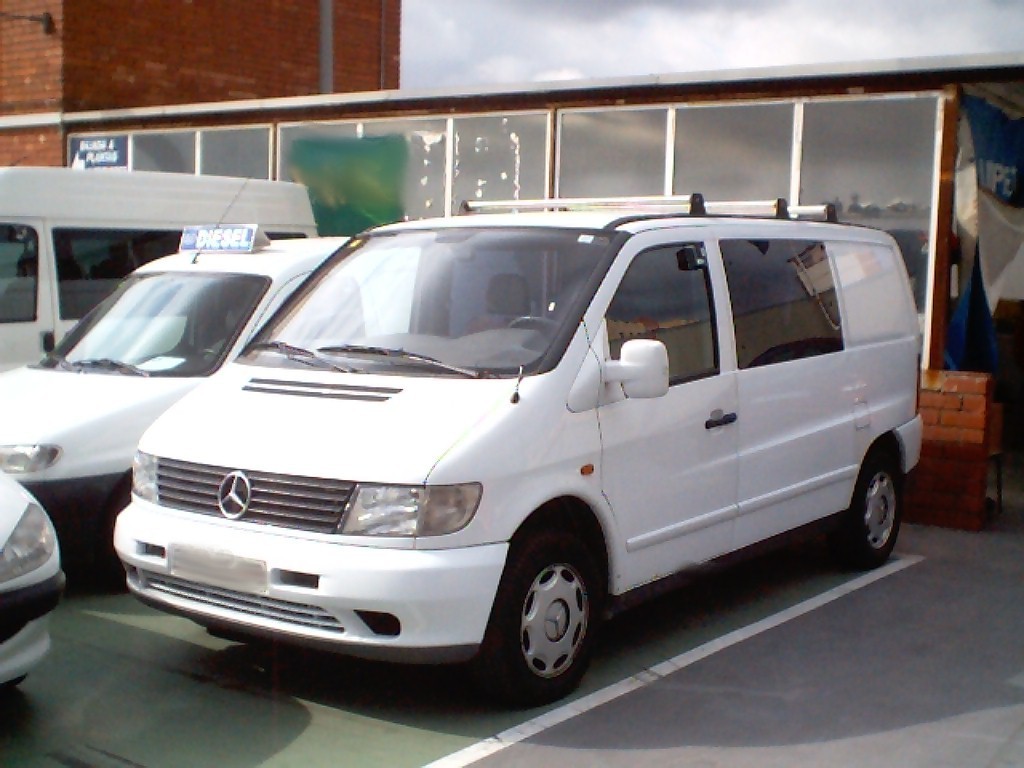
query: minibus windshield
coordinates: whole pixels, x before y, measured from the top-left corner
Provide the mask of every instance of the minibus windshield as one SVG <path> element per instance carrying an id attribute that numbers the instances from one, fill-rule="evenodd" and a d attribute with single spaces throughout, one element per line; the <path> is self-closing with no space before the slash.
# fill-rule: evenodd
<path id="1" fill-rule="evenodd" d="M 356 242 L 307 282 L 263 329 L 245 352 L 240 361 L 275 366 L 317 365 L 335 370 L 437 376 L 505 376 L 536 372 L 560 357 L 579 322 L 614 238 L 608 233 L 575 230 L 459 227 L 374 235 Z"/>
<path id="2" fill-rule="evenodd" d="M 270 282 L 265 277 L 241 274 L 187 274 L 171 272 L 136 275 L 124 280 L 116 290 L 81 321 L 41 363 L 41 367 L 75 371 L 147 376 L 206 376 L 219 367 Z"/>

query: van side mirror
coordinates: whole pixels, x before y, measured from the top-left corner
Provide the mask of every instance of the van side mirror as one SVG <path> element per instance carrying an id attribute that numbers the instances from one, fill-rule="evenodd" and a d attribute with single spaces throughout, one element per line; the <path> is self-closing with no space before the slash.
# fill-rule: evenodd
<path id="1" fill-rule="evenodd" d="M 620 382 L 627 397 L 638 399 L 657 398 L 666 394 L 669 386 L 668 359 L 667 350 L 663 342 L 649 339 L 634 339 L 624 343 L 621 349 L 619 360 L 605 362 L 604 378 L 607 383 Z"/>

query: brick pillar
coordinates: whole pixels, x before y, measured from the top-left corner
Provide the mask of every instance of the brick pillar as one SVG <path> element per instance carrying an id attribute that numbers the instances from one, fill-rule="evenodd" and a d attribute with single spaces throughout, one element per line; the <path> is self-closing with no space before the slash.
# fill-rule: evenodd
<path id="1" fill-rule="evenodd" d="M 977 531 L 984 527 L 987 517 L 986 495 L 989 460 L 999 433 L 994 417 L 998 410 L 993 402 L 994 379 L 985 373 L 943 371 L 926 371 L 922 375 L 919 407 L 924 424 L 921 460 L 906 482 L 906 521 Z"/>

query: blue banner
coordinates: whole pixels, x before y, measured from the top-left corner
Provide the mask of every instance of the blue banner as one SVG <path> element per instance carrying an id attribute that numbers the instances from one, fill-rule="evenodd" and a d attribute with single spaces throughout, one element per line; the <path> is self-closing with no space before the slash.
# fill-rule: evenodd
<path id="1" fill-rule="evenodd" d="M 1024 119 L 1013 119 L 997 107 L 981 98 L 965 95 L 963 99 L 963 108 L 969 120 L 975 153 L 978 183 L 980 187 L 989 191 L 1004 203 L 1016 208 L 1024 208 L 1024 187 L 1021 176 L 1021 168 L 1024 163 Z"/>

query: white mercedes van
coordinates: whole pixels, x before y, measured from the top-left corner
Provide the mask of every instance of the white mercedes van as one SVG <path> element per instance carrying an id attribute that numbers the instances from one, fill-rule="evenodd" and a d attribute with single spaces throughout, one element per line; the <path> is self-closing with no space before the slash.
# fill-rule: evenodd
<path id="1" fill-rule="evenodd" d="M 114 517 L 129 502 L 132 461 L 140 435 L 161 412 L 236 355 L 255 330 L 313 269 L 343 246 L 347 238 L 307 238 L 270 242 L 258 227 L 188 227 L 181 237 L 181 252 L 141 266 L 92 311 L 40 363 L 0 373 L 0 399 L 5 413 L 0 422 L 0 467 L 28 488 L 50 513 L 61 540 L 65 562 L 81 575 L 90 566 L 122 572 L 112 547 Z"/>
<path id="2" fill-rule="evenodd" d="M 200 223 L 256 222 L 273 238 L 315 236 L 317 232 L 306 187 L 286 182 L 152 172 L 90 171 L 69 168 L 0 167 L 0 371 L 37 360 L 136 267 L 176 251 L 184 227 Z"/>
<path id="3" fill-rule="evenodd" d="M 900 527 L 902 478 L 918 461 L 922 428 L 916 409 L 919 339 L 916 313 L 897 245 L 885 232 L 794 218 L 780 200 L 777 218 L 721 216 L 694 195 L 688 213 L 654 208 L 560 211 L 486 213 L 381 227 L 355 240 L 296 292 L 233 364 L 174 406 L 143 435 L 135 461 L 133 500 L 117 521 L 115 541 L 132 593 L 151 605 L 192 618 L 215 632 L 272 636 L 367 657 L 409 661 L 470 661 L 490 693 L 520 705 L 551 701 L 571 691 L 585 671 L 600 620 L 686 569 L 826 519 L 844 564 L 875 567 L 889 557 Z"/>

